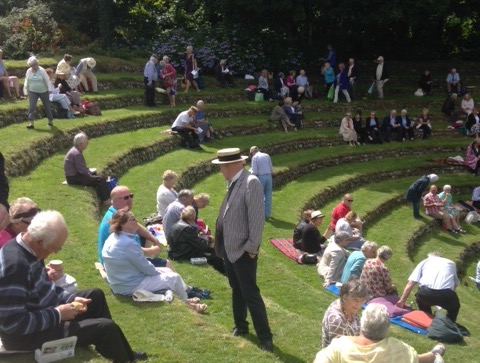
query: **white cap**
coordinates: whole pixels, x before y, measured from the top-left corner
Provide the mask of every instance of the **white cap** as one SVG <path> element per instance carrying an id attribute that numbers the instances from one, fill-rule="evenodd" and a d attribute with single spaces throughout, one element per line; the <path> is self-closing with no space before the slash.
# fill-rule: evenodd
<path id="1" fill-rule="evenodd" d="M 429 181 L 433 183 L 437 181 L 438 181 L 439 178 L 438 177 L 436 174 L 429 174 L 428 177 L 431 180 Z"/>

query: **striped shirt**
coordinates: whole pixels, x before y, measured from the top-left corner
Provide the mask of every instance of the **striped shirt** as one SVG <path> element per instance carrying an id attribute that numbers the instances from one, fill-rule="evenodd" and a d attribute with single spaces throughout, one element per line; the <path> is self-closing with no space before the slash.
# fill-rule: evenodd
<path id="1" fill-rule="evenodd" d="M 424 196 L 423 201 L 425 210 L 425 214 L 429 215 L 433 213 L 436 213 L 441 212 L 442 201 L 440 199 L 437 194 L 433 194 L 430 192 Z"/>

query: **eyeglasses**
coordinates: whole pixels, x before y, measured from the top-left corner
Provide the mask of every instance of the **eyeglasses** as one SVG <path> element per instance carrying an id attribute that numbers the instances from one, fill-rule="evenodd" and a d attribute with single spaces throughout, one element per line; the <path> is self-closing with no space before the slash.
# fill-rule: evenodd
<path id="1" fill-rule="evenodd" d="M 133 199 L 134 195 L 135 194 L 129 194 L 131 195 L 127 195 L 123 197 L 120 197 L 121 199 L 126 200 Z"/>

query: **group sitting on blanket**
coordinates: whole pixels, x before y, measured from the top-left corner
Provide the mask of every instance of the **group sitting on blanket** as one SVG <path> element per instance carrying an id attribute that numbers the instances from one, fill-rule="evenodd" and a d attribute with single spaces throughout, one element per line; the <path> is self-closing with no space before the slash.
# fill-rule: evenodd
<path id="1" fill-rule="evenodd" d="M 322 349 L 316 356 L 314 363 L 332 363 L 365 361 L 372 362 L 407 363 L 443 363 L 443 355 L 446 347 L 442 344 L 438 344 L 428 353 L 418 354 L 414 348 L 396 338 L 387 337 L 390 325 L 390 318 L 386 307 L 375 303 L 367 305 L 360 318 L 359 312 L 368 295 L 366 287 L 357 279 L 351 279 L 340 288 L 340 297 L 331 304 L 326 311 L 322 323 Z"/>

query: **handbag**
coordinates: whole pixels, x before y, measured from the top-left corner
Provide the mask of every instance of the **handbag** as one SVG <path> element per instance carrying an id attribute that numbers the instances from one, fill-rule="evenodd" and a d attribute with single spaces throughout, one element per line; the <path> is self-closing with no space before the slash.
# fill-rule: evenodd
<path id="1" fill-rule="evenodd" d="M 329 90 L 327 95 L 327 99 L 332 100 L 334 97 L 334 85 L 332 84 Z"/>
<path id="2" fill-rule="evenodd" d="M 427 330 L 427 337 L 431 339 L 449 343 L 459 342 L 463 340 L 463 336 L 462 332 L 456 324 L 449 318 L 443 314 L 439 311 L 435 312 L 435 317 L 430 325 Z"/>

